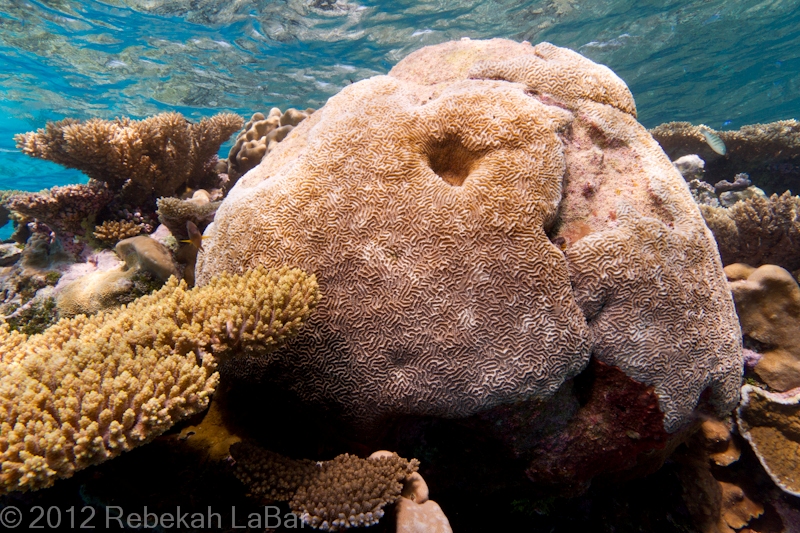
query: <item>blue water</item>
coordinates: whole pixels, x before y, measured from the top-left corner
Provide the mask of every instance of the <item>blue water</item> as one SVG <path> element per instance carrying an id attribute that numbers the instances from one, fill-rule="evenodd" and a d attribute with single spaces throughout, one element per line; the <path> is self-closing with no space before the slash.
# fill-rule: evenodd
<path id="1" fill-rule="evenodd" d="M 800 13 L 796 0 L 647 2 L 628 0 L 573 1 L 467 0 L 410 1 L 288 0 L 168 0 L 48 1 L 0 0 L 0 187 L 31 190 L 86 180 L 80 173 L 22 155 L 15 149 L 12 134 L 42 127 L 48 119 L 101 117 L 109 119 L 122 115 L 138 118 L 173 109 L 195 119 L 226 110 L 247 116 L 273 107 L 319 107 L 345 84 L 388 71 L 392 65 L 419 47 L 467 36 L 473 38 L 503 37 L 534 42 L 546 40 L 578 51 L 612 68 L 629 84 L 636 100 L 641 122 L 649 127 L 671 120 L 685 120 L 725 129 L 800 116 Z"/>

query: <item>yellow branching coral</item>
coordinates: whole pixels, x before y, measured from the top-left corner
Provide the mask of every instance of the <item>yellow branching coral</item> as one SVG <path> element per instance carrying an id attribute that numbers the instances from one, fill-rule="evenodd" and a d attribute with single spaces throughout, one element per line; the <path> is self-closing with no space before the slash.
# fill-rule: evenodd
<path id="1" fill-rule="evenodd" d="M 108 183 L 112 190 L 120 190 L 124 201 L 148 199 L 153 201 L 160 196 L 173 196 L 182 186 L 203 187 L 216 178 L 212 163 L 221 144 L 242 127 L 243 119 L 236 114 L 222 113 L 196 123 L 189 122 L 181 114 L 172 112 L 160 114 L 140 121 L 122 118 L 111 121 L 93 119 L 83 122 L 71 119 L 48 123 L 44 129 L 15 136 L 17 147 L 27 155 L 52 161 L 70 168 L 79 169 L 95 180 Z"/>
<path id="2" fill-rule="evenodd" d="M 96 226 L 94 233 L 94 237 L 100 240 L 108 243 L 115 244 L 121 240 L 139 235 L 142 229 L 140 225 L 128 220 L 112 221 L 107 220 L 100 225 Z"/>
<path id="3" fill-rule="evenodd" d="M 153 439 L 179 420 L 204 409 L 217 384 L 216 359 L 239 349 L 254 353 L 269 351 L 288 336 L 294 334 L 316 305 L 319 296 L 315 277 L 287 267 L 270 271 L 260 267 L 245 274 L 219 276 L 204 287 L 189 290 L 184 282 L 171 278 L 161 290 L 111 312 L 63 319 L 42 334 L 29 337 L 0 326 L 0 493 L 43 488 L 86 467 L 97 464 Z"/>

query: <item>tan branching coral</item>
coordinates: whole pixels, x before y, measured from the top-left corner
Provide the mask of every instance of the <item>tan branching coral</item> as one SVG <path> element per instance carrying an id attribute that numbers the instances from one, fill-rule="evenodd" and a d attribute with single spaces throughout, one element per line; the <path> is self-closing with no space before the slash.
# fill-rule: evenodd
<path id="1" fill-rule="evenodd" d="M 71 119 L 48 123 L 44 129 L 15 136 L 16 146 L 28 155 L 52 161 L 68 167 L 81 170 L 94 180 L 107 183 L 112 190 L 119 191 L 122 201 L 143 206 L 161 196 L 173 196 L 186 186 L 197 188 L 216 184 L 218 174 L 212 169 L 219 146 L 241 127 L 243 120 L 236 114 L 222 113 L 193 124 L 177 112 L 161 114 L 138 121 L 120 117 L 112 121 L 93 119 L 83 122 Z"/>
<path id="2" fill-rule="evenodd" d="M 6 204 L 9 209 L 27 220 L 40 222 L 45 224 L 62 237 L 67 237 L 83 233 L 82 222 L 89 217 L 95 215 L 112 200 L 113 195 L 107 186 L 102 183 L 90 183 L 55 187 L 35 193 L 22 193 L 11 196 L 7 199 Z"/>
<path id="3" fill-rule="evenodd" d="M 755 367 L 755 373 L 771 387 L 779 391 L 786 391 L 800 386 L 800 286 L 790 273 L 784 269 L 773 265 L 764 265 L 751 272 L 746 279 L 731 281 L 730 286 L 740 320 L 743 334 L 762 344 L 764 348 L 762 356 Z M 732 265 L 725 270 L 733 270 Z"/>
<path id="4" fill-rule="evenodd" d="M 267 154 L 293 130 L 297 125 L 311 114 L 315 110 L 309 109 L 302 111 L 292 108 L 283 113 L 277 108 L 272 108 L 266 117 L 261 113 L 255 113 L 245 125 L 243 131 L 239 133 L 233 146 L 230 150 L 227 160 L 227 171 L 230 181 L 226 184 L 226 188 L 231 188 L 241 176 L 259 164 L 263 158 Z"/>
<path id="5" fill-rule="evenodd" d="M 181 419 L 205 408 L 218 380 L 215 357 L 229 357 L 236 349 L 259 353 L 267 352 L 298 329 L 316 304 L 318 297 L 316 280 L 297 269 L 283 268 L 271 271 L 259 268 L 242 275 L 220 276 L 201 289 L 190 290 L 173 278 L 160 290 L 112 312 L 61 320 L 42 334 L 28 337 L 0 326 L 0 493 L 43 488 L 81 469 L 106 460 L 152 439 Z"/>
<path id="6" fill-rule="evenodd" d="M 742 400 L 737 410 L 737 421 L 740 432 L 747 440 L 767 473 L 782 490 L 795 496 L 800 496 L 800 391 L 795 389 L 786 393 L 773 393 L 748 384 L 742 388 Z"/>
<path id="7" fill-rule="evenodd" d="M 235 474 L 250 490 L 252 494 L 265 498 L 288 501 L 293 512 L 301 517 L 306 524 L 325 531 L 338 531 L 356 527 L 366 527 L 377 523 L 384 514 L 383 508 L 399 499 L 406 479 L 418 469 L 419 463 L 416 459 L 406 460 L 394 454 L 383 454 L 365 459 L 349 454 L 340 455 L 329 461 L 315 462 L 307 460 L 293 460 L 260 448 L 250 443 L 243 442 L 231 445 L 231 453 L 236 461 Z"/>
<path id="8" fill-rule="evenodd" d="M 521 400 L 547 399 L 588 364 L 590 353 L 656 390 L 668 433 L 686 423 L 705 389 L 719 412 L 732 409 L 739 396 L 742 339 L 715 245 L 679 173 L 636 119 L 634 101 L 625 84 L 610 71 L 569 50 L 549 45 L 466 39 L 417 50 L 385 75 L 349 85 L 303 122 L 230 191 L 209 228 L 196 268 L 200 286 L 215 274 L 258 264 L 295 264 L 318 273 L 326 297 L 307 332 L 268 362 L 242 360 L 238 372 L 247 373 L 273 365 L 268 379 L 286 382 L 305 402 L 337 406 L 351 420 L 368 425 L 385 416 L 405 414 L 460 417 Z"/>
<path id="9" fill-rule="evenodd" d="M 108 244 L 114 245 L 121 240 L 139 235 L 142 230 L 141 226 L 131 221 L 124 220 L 118 221 L 106 221 L 95 227 L 94 236 L 95 238 Z"/>
<path id="10" fill-rule="evenodd" d="M 769 199 L 761 198 L 751 198 L 738 202 L 729 208 L 706 206 L 700 206 L 701 211 L 718 244 L 723 264 L 743 263 L 755 266 L 774 264 L 792 271 L 800 268 L 800 197 L 791 195 L 788 191 L 779 196 L 774 194 Z"/>

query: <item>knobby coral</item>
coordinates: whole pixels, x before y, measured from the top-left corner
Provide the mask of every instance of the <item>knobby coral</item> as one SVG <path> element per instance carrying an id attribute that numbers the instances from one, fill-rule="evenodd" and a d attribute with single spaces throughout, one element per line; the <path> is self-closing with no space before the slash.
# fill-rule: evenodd
<path id="1" fill-rule="evenodd" d="M 238 350 L 263 353 L 273 349 L 288 336 L 296 332 L 319 300 L 316 279 L 298 270 L 285 267 L 269 272 L 261 267 L 241 275 L 223 275 L 201 288 L 189 290 L 173 278 L 160 290 L 112 312 L 63 319 L 40 335 L 27 336 L 0 326 L 0 493 L 43 488 L 82 469 L 152 440 L 179 420 L 204 409 L 217 384 L 216 358 L 230 357 Z"/>
<path id="2" fill-rule="evenodd" d="M 82 122 L 71 118 L 48 123 L 45 128 L 15 136 L 17 147 L 28 155 L 44 159 L 85 172 L 91 179 L 108 184 L 111 190 L 118 191 L 122 202 L 132 202 L 136 205 L 147 205 L 160 196 L 173 196 L 186 186 L 197 188 L 216 184 L 217 176 L 213 166 L 219 146 L 241 127 L 243 120 L 236 114 L 222 113 L 193 124 L 177 112 L 161 114 L 139 121 L 121 117 L 112 121 L 93 119 Z"/>
<path id="3" fill-rule="evenodd" d="M 313 527 L 327 531 L 338 531 L 355 527 L 366 527 L 377 523 L 384 514 L 383 508 L 388 504 L 394 503 L 401 495 L 404 480 L 418 469 L 419 463 L 416 459 L 406 460 L 394 454 L 383 454 L 365 459 L 345 453 L 329 461 L 315 462 L 308 460 L 293 460 L 246 442 L 240 442 L 231 446 L 231 453 L 236 461 L 235 473 L 240 480 L 248 486 L 252 494 L 270 499 L 288 501 L 292 511 Z"/>
<path id="4" fill-rule="evenodd" d="M 301 122 L 314 112 L 311 108 L 303 111 L 292 108 L 283 113 L 277 108 L 272 108 L 267 117 L 260 113 L 255 113 L 245 125 L 243 131 L 239 133 L 228 155 L 226 171 L 230 181 L 226 184 L 226 188 L 231 188 L 241 176 L 259 164 L 261 160 Z"/>
<path id="5" fill-rule="evenodd" d="M 216 274 L 258 264 L 294 264 L 318 273 L 325 298 L 306 333 L 268 358 L 240 361 L 234 371 L 244 374 L 272 369 L 268 378 L 286 383 L 306 402 L 339 407 L 348 419 L 368 425 L 383 417 L 403 414 L 463 417 L 506 403 L 551 397 L 564 382 L 585 368 L 591 354 L 656 390 L 667 431 L 674 432 L 688 421 L 704 390 L 721 413 L 736 405 L 740 381 L 742 339 L 715 245 L 680 175 L 635 117 L 634 100 L 624 83 L 609 70 L 571 51 L 545 43 L 534 46 L 502 40 L 465 40 L 419 49 L 385 75 L 349 85 L 304 121 L 229 192 L 210 227 L 196 268 L 200 286 Z"/>

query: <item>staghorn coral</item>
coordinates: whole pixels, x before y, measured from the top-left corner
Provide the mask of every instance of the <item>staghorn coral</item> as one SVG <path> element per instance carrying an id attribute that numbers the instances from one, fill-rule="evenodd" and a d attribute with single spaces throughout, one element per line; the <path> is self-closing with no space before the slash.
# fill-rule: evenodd
<path id="1" fill-rule="evenodd" d="M 728 179 L 739 173 L 747 173 L 755 183 L 769 193 L 781 193 L 788 189 L 797 191 L 800 187 L 800 123 L 796 120 L 785 120 L 771 123 L 748 125 L 734 131 L 716 131 L 706 126 L 695 126 L 687 122 L 672 122 L 660 125 L 649 131 L 672 160 L 688 154 L 698 154 L 705 162 L 706 180 L 712 183 Z M 724 156 L 719 155 L 709 146 L 703 133 L 704 129 L 720 137 L 728 149 Z"/>
<path id="2" fill-rule="evenodd" d="M 313 108 L 302 111 L 292 108 L 283 113 L 277 108 L 272 108 L 267 117 L 260 113 L 255 113 L 245 125 L 243 131 L 239 133 L 228 155 L 226 171 L 229 177 L 226 188 L 230 189 L 241 176 L 259 164 L 261 160 L 301 122 L 314 112 Z"/>
<path id="3" fill-rule="evenodd" d="M 736 306 L 743 334 L 761 344 L 763 352 L 754 369 L 756 373 L 767 385 L 779 391 L 785 391 L 800 386 L 800 287 L 791 274 L 783 268 L 773 265 L 764 265 L 747 274 L 746 278 L 729 282 Z M 726 272 L 731 271 L 730 277 L 735 278 L 736 271 L 744 270 L 736 265 L 726 266 Z"/>
<path id="4" fill-rule="evenodd" d="M 217 173 L 212 169 L 219 146 L 242 126 L 242 119 L 236 114 L 222 113 L 193 124 L 177 112 L 161 114 L 138 121 L 120 117 L 112 121 L 93 119 L 83 122 L 71 119 L 48 123 L 44 129 L 15 136 L 16 146 L 27 155 L 44 159 L 83 171 L 93 180 L 106 183 L 123 201 L 146 207 L 161 196 L 173 196 L 188 186 L 194 188 L 217 184 Z"/>
<path id="5" fill-rule="evenodd" d="M 701 212 L 708 226 L 716 239 L 723 264 L 743 263 L 755 266 L 774 264 L 791 271 L 800 268 L 800 197 L 792 196 L 790 192 L 786 192 L 779 196 L 774 194 L 769 199 L 756 197 L 743 200 L 728 208 L 700 206 Z"/>
<path id="6" fill-rule="evenodd" d="M 201 232 L 212 220 L 221 202 L 198 201 L 193 199 L 185 200 L 169 197 L 157 199 L 157 212 L 159 221 L 166 226 L 177 239 L 188 239 L 186 225 L 188 221 L 193 222 Z"/>
<path id="7" fill-rule="evenodd" d="M 114 245 L 121 240 L 139 235 L 142 231 L 142 227 L 133 222 L 125 220 L 117 221 L 109 221 L 107 220 L 96 227 L 93 234 L 95 238 L 108 244 Z"/>
<path id="8" fill-rule="evenodd" d="M 61 320 L 42 334 L 29 337 L 0 325 L 0 493 L 38 489 L 52 485 L 57 478 L 70 477 L 75 471 L 106 460 L 153 439 L 182 418 L 205 409 L 218 380 L 215 357 L 229 357 L 235 349 L 259 353 L 267 352 L 296 331 L 317 303 L 317 281 L 297 269 L 283 268 L 271 271 L 259 268 L 242 275 L 219 276 L 204 288 L 190 290 L 173 278 L 159 291 L 112 312 Z"/>
<path id="9" fill-rule="evenodd" d="M 635 380 L 655 388 L 668 433 L 687 423 L 705 389 L 717 411 L 731 410 L 738 397 L 741 363 L 741 341 L 735 314 L 714 243 L 680 175 L 635 117 L 635 104 L 625 84 L 610 71 L 573 52 L 545 43 L 535 46 L 502 40 L 466 40 L 419 49 L 385 75 L 349 85 L 301 124 L 230 191 L 209 228 L 196 268 L 200 286 L 214 274 L 259 264 L 293 263 L 317 272 L 326 297 L 314 319 L 315 327 L 269 358 L 243 359 L 228 371 L 241 376 L 263 376 L 288 385 L 307 403 L 337 407 L 349 421 L 368 426 L 383 417 L 403 414 L 464 417 L 508 402 L 546 400 L 588 364 L 590 354 L 619 367 Z"/>
<path id="10" fill-rule="evenodd" d="M 260 448 L 250 443 L 240 442 L 231 446 L 231 454 L 236 461 L 234 473 L 250 490 L 252 494 L 264 498 L 288 501 L 293 512 L 301 517 L 304 523 L 326 531 L 338 531 L 355 527 L 366 527 L 377 523 L 384 514 L 383 508 L 400 498 L 404 480 L 418 469 L 419 463 L 416 459 L 406 460 L 394 454 L 382 454 L 365 459 L 346 453 L 328 461 L 293 460 Z"/>
<path id="11" fill-rule="evenodd" d="M 800 429 L 800 390 L 794 389 L 785 393 L 772 393 L 755 386 L 747 384 L 742 387 L 742 400 L 736 412 L 739 431 L 746 438 L 765 470 L 776 484 L 784 491 L 795 496 L 800 496 Z"/>
<path id="12" fill-rule="evenodd" d="M 82 225 L 84 220 L 97 214 L 112 200 L 113 196 L 108 187 L 101 183 L 91 183 L 84 185 L 78 185 L 58 186 L 35 193 L 20 193 L 9 197 L 5 204 L 10 210 L 19 214 L 25 219 L 45 224 L 63 238 L 69 238 L 76 234 L 82 235 L 84 231 Z"/>

